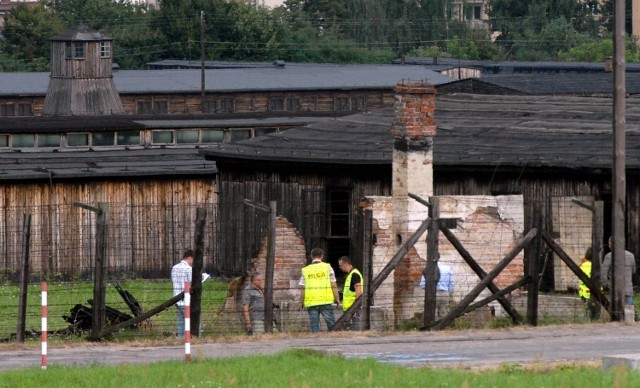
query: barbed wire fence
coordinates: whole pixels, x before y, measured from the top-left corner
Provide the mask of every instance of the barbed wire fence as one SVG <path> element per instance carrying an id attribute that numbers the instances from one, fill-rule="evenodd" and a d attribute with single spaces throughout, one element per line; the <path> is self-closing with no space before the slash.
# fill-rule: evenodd
<path id="1" fill-rule="evenodd" d="M 184 250 L 193 248 L 197 209 L 204 206 L 207 212 L 204 236 L 203 271 L 214 275 L 213 279 L 203 283 L 200 328 L 200 335 L 244 335 L 241 299 L 242 290 L 248 283 L 247 276 L 254 271 L 266 272 L 269 216 L 253 210 L 244 215 L 241 230 L 221 219 L 220 212 L 239 204 L 196 204 L 140 205 L 108 203 L 105 262 L 107 325 L 125 321 L 135 315 L 131 301 L 122 295 L 132 295 L 142 311 L 149 311 L 172 298 L 170 268 L 181 259 Z M 0 242 L 3 250 L 0 271 L 0 340 L 10 341 L 15 338 L 18 318 L 19 280 L 24 263 L 25 215 L 31 215 L 26 326 L 27 338 L 38 335 L 40 314 L 40 281 L 49 282 L 49 328 L 62 337 L 86 335 L 88 328 L 81 325 L 91 313 L 95 271 L 97 214 L 77 205 L 32 207 L 8 207 L 0 209 L 4 222 L 0 224 Z M 447 211 L 441 214 L 447 225 L 484 270 L 489 273 L 527 230 L 521 197 L 507 196 L 501 199 L 489 198 L 442 197 Z M 273 293 L 275 331 L 308 332 L 308 315 L 301 305 L 299 283 L 302 267 L 309 263 L 308 253 L 313 247 L 306 240 L 301 226 L 282 216 L 285 211 L 279 210 L 275 230 Z M 425 235 L 417 243 L 372 296 L 371 329 L 420 328 L 425 291 L 420 288 L 420 277 L 425 266 L 426 250 Z M 554 297 L 544 301 L 540 316 L 562 322 L 585 321 L 584 308 L 577 297 L 577 277 L 564 269 L 551 252 L 542 251 L 537 261 L 541 278 L 552 276 Z M 590 239 L 590 221 L 574 207 L 566 204 L 555 207 L 567 207 L 553 221 L 557 240 L 571 251 L 571 257 L 578 262 Z M 450 266 L 454 275 L 455 290 L 451 300 L 452 308 L 481 281 L 443 235 L 439 236 L 440 260 Z M 374 278 L 399 248 L 391 227 L 382 223 L 389 214 L 373 209 L 371 274 Z M 114 335 L 135 338 L 160 338 L 175 336 L 176 324 L 173 306 Z M 495 300 L 477 314 L 467 314 L 457 321 L 459 325 L 486 326 L 506 316 L 503 310 Z M 526 276 L 524 256 L 521 252 L 495 281 L 499 288 L 503 288 Z M 522 288 L 509 294 L 510 300 L 521 313 L 526 309 Z M 337 268 L 337 255 L 329 253 L 328 261 L 334 266 L 340 290 L 346 276 Z M 300 206 L 296 203 L 278 203 L 278 209 Z M 221 271 L 225 263 L 245 263 L 231 265 L 232 271 Z M 425 219 L 415 216 L 409 223 L 420 223 Z M 357 268 L 363 264 L 360 258 L 354 257 Z M 485 290 L 477 298 L 482 299 L 491 293 Z"/>

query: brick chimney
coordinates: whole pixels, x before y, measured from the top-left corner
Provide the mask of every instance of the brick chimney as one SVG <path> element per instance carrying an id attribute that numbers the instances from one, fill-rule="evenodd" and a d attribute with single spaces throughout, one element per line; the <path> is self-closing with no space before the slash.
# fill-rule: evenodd
<path id="1" fill-rule="evenodd" d="M 402 82 L 397 84 L 395 90 L 395 117 L 392 125 L 391 134 L 394 138 L 392 169 L 393 176 L 392 191 L 394 208 L 393 223 L 397 246 L 406 241 L 428 215 L 428 208 L 407 196 L 410 192 L 426 199 L 433 195 L 433 138 L 437 132 L 434 118 L 435 108 L 435 96 L 436 92 L 434 86 L 424 82 Z M 424 247 L 416 247 L 421 254 Z"/>

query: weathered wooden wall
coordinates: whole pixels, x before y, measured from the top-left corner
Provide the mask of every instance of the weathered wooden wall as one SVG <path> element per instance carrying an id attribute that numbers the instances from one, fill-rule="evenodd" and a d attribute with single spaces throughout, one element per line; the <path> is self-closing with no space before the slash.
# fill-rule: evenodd
<path id="1" fill-rule="evenodd" d="M 357 90 L 353 91 L 327 90 L 328 91 L 290 92 L 277 93 L 273 92 L 252 92 L 206 93 L 205 98 L 209 100 L 228 99 L 234 99 L 234 112 L 238 113 L 247 112 L 269 112 L 269 97 L 283 98 L 286 106 L 286 98 L 298 98 L 300 103 L 299 112 L 334 112 L 335 97 L 346 97 L 350 99 L 356 96 L 365 97 L 367 109 L 375 109 L 392 106 L 394 97 L 393 91 L 373 90 Z M 136 102 L 142 100 L 164 100 L 168 101 L 169 114 L 202 113 L 201 106 L 201 98 L 199 93 L 183 94 L 169 94 L 155 93 L 151 94 L 139 94 L 133 95 L 121 94 L 120 97 L 126 114 L 136 114 Z"/>
<path id="2" fill-rule="evenodd" d="M 247 199 L 268 206 L 271 199 L 278 202 L 277 215 L 285 217 L 296 227 L 305 240 L 307 252 L 316 247 L 325 248 L 328 240 L 327 231 L 327 192 L 333 189 L 344 189 L 350 192 L 350 253 L 358 265 L 360 247 L 358 234 L 361 228 L 358 224 L 360 217 L 355 217 L 361 199 L 366 195 L 391 195 L 390 166 L 370 168 L 330 169 L 317 166 L 305 168 L 293 167 L 273 173 L 265 163 L 259 171 L 253 167 L 249 170 L 240 164 L 232 167 L 226 162 L 218 161 L 219 169 L 219 213 L 221 229 L 218 242 L 220 253 L 215 262 L 215 270 L 228 274 L 244 274 L 249 268 L 251 258 L 256 257 L 261 244 L 261 238 L 265 235 L 268 217 L 265 213 L 243 204 L 243 200 Z"/>
<path id="3" fill-rule="evenodd" d="M 0 271 L 9 277 L 14 275 L 21 266 L 22 214 L 30 214 L 32 218 L 30 260 L 31 272 L 35 274 L 46 273 L 50 276 L 71 277 L 83 277 L 92 271 L 95 254 L 95 213 L 73 205 L 78 201 L 95 207 L 100 202 L 109 203 L 108 226 L 107 268 L 113 274 L 124 272 L 137 276 L 156 277 L 168 277 L 171 266 L 180 259 L 182 251 L 192 247 L 195 220 L 197 207 L 207 207 L 207 217 L 205 241 L 205 266 L 210 266 L 213 255 L 216 217 L 215 212 L 216 197 L 214 180 L 201 178 L 183 178 L 160 180 L 154 179 L 133 181 L 48 183 L 32 184 L 7 184 L 0 186 L 0 216 L 2 220 L 0 224 Z"/>

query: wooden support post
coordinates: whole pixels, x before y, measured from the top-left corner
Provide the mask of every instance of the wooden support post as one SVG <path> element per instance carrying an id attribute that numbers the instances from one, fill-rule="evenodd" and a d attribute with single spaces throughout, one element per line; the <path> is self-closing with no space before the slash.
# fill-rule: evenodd
<path id="1" fill-rule="evenodd" d="M 106 284 L 106 279 L 105 275 L 106 267 L 107 237 L 108 216 L 109 204 L 105 203 L 99 203 L 98 208 L 99 209 L 96 213 L 97 220 L 96 227 L 96 246 L 95 269 L 92 317 L 92 335 L 95 336 L 101 332 L 105 326 Z"/>
<path id="2" fill-rule="evenodd" d="M 362 226 L 363 230 L 362 249 L 362 257 L 363 267 L 362 272 L 363 280 L 362 299 L 363 299 L 361 311 L 361 329 L 366 330 L 370 329 L 370 311 L 372 296 L 369 291 L 372 277 L 372 259 L 373 237 L 373 211 L 370 209 L 365 209 L 363 215 L 363 219 Z"/>
<path id="3" fill-rule="evenodd" d="M 604 249 L 603 245 L 604 237 L 604 205 L 603 201 L 595 201 L 594 206 L 592 222 L 592 261 L 591 282 L 596 289 L 600 290 L 602 282 L 601 275 L 601 266 L 604 254 Z M 590 319 L 595 320 L 599 318 L 601 313 L 601 305 L 598 303 L 593 303 L 593 298 L 589 301 Z"/>
<path id="4" fill-rule="evenodd" d="M 206 218 L 206 209 L 199 207 L 196 211 L 196 217 L 194 239 L 194 259 L 192 269 L 192 279 L 190 292 L 191 296 L 191 335 L 198 337 L 200 334 L 201 301 L 202 299 L 202 275 L 203 265 L 204 241 Z"/>
<path id="5" fill-rule="evenodd" d="M 541 233 L 538 233 L 532 245 L 533 245 L 528 258 L 528 274 L 532 281 L 528 284 L 527 291 L 527 323 L 532 326 L 537 326 L 538 321 L 539 283 L 539 270 L 538 265 L 542 250 L 542 240 Z M 534 208 L 533 220 L 532 224 L 538 231 L 542 231 L 542 220 L 541 207 L 538 203 Z"/>
<path id="6" fill-rule="evenodd" d="M 31 229 L 31 214 L 23 214 L 23 221 L 22 246 L 22 254 L 23 262 L 20 279 L 19 297 L 18 306 L 18 317 L 16 337 L 16 342 L 23 343 L 25 339 L 26 319 L 28 282 L 29 276 L 29 256 Z"/>
<path id="7" fill-rule="evenodd" d="M 604 308 L 611 314 L 611 304 L 604 294 L 600 290 L 599 288 L 595 288 L 591 280 L 566 253 L 553 239 L 546 231 L 542 231 L 542 237 L 546 243 L 581 281 L 591 290 L 591 297 L 599 301 Z"/>
<path id="8" fill-rule="evenodd" d="M 266 272 L 264 275 L 265 283 L 264 288 L 265 306 L 265 333 L 272 333 L 273 329 L 273 284 L 275 261 L 276 235 L 276 221 L 277 201 L 270 201 L 270 207 L 245 199 L 244 204 L 269 214 L 268 237 L 268 253 L 266 263 Z"/>
<path id="9" fill-rule="evenodd" d="M 426 265 L 423 271 L 423 275 L 425 279 L 425 289 L 423 317 L 423 325 L 427 326 L 433 323 L 435 319 L 436 305 L 436 297 L 438 277 L 437 265 L 438 259 L 439 215 L 439 197 L 431 197 L 430 201 L 429 214 L 431 221 L 429 225 L 427 239 L 427 256 Z"/>
<path id="10" fill-rule="evenodd" d="M 440 225 L 440 230 L 473 271 L 475 272 L 478 277 L 482 280 L 486 278 L 487 274 L 473 258 L 471 255 L 451 231 L 446 226 Z M 499 297 L 498 301 L 511 318 L 514 323 L 520 323 L 522 320 L 519 313 L 513 308 L 508 300 L 503 297 Z M 490 281 L 488 288 L 493 294 L 497 294 L 501 289 L 494 283 Z"/>
<path id="11" fill-rule="evenodd" d="M 275 252 L 276 248 L 276 223 L 277 201 L 270 201 L 268 233 L 268 254 L 266 259 L 265 288 L 264 292 L 265 302 L 265 310 L 264 331 L 267 333 L 273 333 L 273 305 L 274 283 Z"/>
<path id="12" fill-rule="evenodd" d="M 536 235 L 538 231 L 534 228 L 529 231 L 526 236 L 519 240 L 516 245 L 494 268 L 484 279 L 480 281 L 468 295 L 446 316 L 437 324 L 432 328 L 435 330 L 443 329 L 465 310 L 471 303 L 504 269 L 517 255 Z"/>

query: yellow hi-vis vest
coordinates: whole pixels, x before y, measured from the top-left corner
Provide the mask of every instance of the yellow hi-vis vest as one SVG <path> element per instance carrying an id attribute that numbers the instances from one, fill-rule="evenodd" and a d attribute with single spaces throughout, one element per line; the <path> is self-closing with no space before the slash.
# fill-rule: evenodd
<path id="1" fill-rule="evenodd" d="M 334 300 L 330 277 L 330 271 L 331 267 L 328 263 L 321 262 L 317 263 L 313 263 L 301 269 L 305 280 L 304 307 L 310 307 L 314 306 L 332 304 Z"/>
<path id="2" fill-rule="evenodd" d="M 591 293 L 590 295 L 590 290 L 580 279 L 579 281 L 579 285 L 578 289 L 579 293 L 579 297 L 586 299 L 590 299 Z M 587 277 L 591 278 L 592 268 L 592 262 L 588 261 L 585 261 L 585 262 L 581 264 L 580 269 L 585 273 Z"/>
<path id="3" fill-rule="evenodd" d="M 363 278 L 361 274 L 357 269 L 353 268 L 348 275 L 345 281 L 343 291 L 343 310 L 346 311 L 355 302 L 356 298 L 356 292 L 350 290 L 351 279 L 353 274 L 355 273 L 359 275 L 361 280 L 360 281 L 361 290 L 363 290 L 364 285 Z"/>

